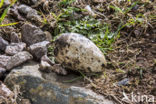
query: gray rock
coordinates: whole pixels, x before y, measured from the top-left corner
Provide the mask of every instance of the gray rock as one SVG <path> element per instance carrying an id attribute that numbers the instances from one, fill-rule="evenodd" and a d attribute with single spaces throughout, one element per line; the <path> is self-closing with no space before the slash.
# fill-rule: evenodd
<path id="1" fill-rule="evenodd" d="M 46 36 L 44 32 L 39 28 L 33 25 L 29 24 L 24 24 L 22 27 L 22 41 L 26 43 L 28 46 L 36 43 L 41 42 L 45 40 L 46 40 Z"/>
<path id="2" fill-rule="evenodd" d="M 25 15 L 29 14 L 27 13 L 29 12 L 33 9 L 32 8 L 26 5 L 21 5 L 18 7 L 18 11 L 23 14 Z"/>
<path id="3" fill-rule="evenodd" d="M 54 54 L 57 62 L 61 64 L 66 68 L 68 68 L 72 70 L 80 70 L 86 72 L 99 72 L 103 71 L 106 64 L 105 56 L 103 54 L 97 46 L 91 41 L 85 37 L 79 34 L 75 33 L 64 33 L 66 34 L 62 34 L 55 42 L 55 45 Z"/>
<path id="4" fill-rule="evenodd" d="M 0 77 L 1 79 L 4 75 L 6 71 L 6 69 L 0 67 Z"/>
<path id="5" fill-rule="evenodd" d="M 39 69 L 44 72 L 54 72 L 61 75 L 67 75 L 67 71 L 59 64 L 55 64 L 46 56 L 48 55 L 45 55 L 41 58 L 40 67 Z"/>
<path id="6" fill-rule="evenodd" d="M 18 11 L 23 14 L 27 16 L 25 17 L 30 20 L 37 21 L 35 22 L 40 22 L 41 21 L 41 17 L 39 16 L 37 11 L 36 10 L 31 8 L 31 7 L 25 5 L 21 5 L 18 7 Z"/>
<path id="7" fill-rule="evenodd" d="M 20 38 L 19 38 L 17 33 L 13 32 L 12 31 L 10 38 L 11 43 L 19 43 L 20 42 Z"/>
<path id="8" fill-rule="evenodd" d="M 11 58 L 11 56 L 1 55 L 0 56 L 0 67 L 5 68 L 6 68 L 7 64 Z"/>
<path id="9" fill-rule="evenodd" d="M 98 3 L 102 3 L 107 1 L 105 0 L 93 0 L 93 2 Z"/>
<path id="10" fill-rule="evenodd" d="M 106 99 L 103 96 L 99 95 L 88 89 L 83 88 L 74 86 L 66 85 L 57 81 L 55 75 L 49 76 L 52 79 L 45 79 L 42 77 L 42 73 L 38 70 L 39 66 L 39 65 L 34 62 L 30 61 L 32 62 L 29 62 L 20 67 L 18 67 L 12 70 L 10 74 L 6 77 L 5 82 L 6 85 L 13 90 L 14 89 L 14 85 L 19 85 L 20 89 L 20 91 L 23 97 L 30 100 L 32 104 L 114 104 L 113 102 Z"/>
<path id="11" fill-rule="evenodd" d="M 122 80 L 117 83 L 118 86 L 127 85 L 129 84 L 129 78 L 126 78 Z"/>
<path id="12" fill-rule="evenodd" d="M 32 9 L 33 10 L 29 11 L 26 17 L 31 20 L 38 21 L 38 23 L 41 19 L 41 18 L 38 14 L 36 10 Z"/>
<path id="13" fill-rule="evenodd" d="M 23 51 L 24 52 L 20 52 L 11 57 L 11 58 L 7 64 L 6 69 L 8 70 L 12 69 L 12 68 L 24 63 L 25 62 L 32 59 L 33 57 L 29 52 Z"/>
<path id="14" fill-rule="evenodd" d="M 0 38 L 0 50 L 4 51 L 6 47 L 9 43 L 1 37 Z"/>
<path id="15" fill-rule="evenodd" d="M 42 56 L 46 55 L 47 53 L 47 45 L 51 42 L 47 41 L 43 41 L 43 42 L 36 43 L 32 45 L 31 44 L 29 48 L 28 46 L 28 48 L 30 52 L 34 57 L 35 58 L 38 60 L 40 60 Z"/>
<path id="16" fill-rule="evenodd" d="M 26 44 L 22 42 L 18 43 L 12 43 L 6 47 L 5 52 L 6 54 L 10 55 L 14 55 L 19 52 L 23 51 L 26 47 Z"/>

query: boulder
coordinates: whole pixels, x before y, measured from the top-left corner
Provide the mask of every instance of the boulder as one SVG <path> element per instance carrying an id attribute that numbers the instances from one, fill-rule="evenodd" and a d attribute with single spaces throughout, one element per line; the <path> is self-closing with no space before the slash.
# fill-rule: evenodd
<path id="1" fill-rule="evenodd" d="M 5 68 L 6 67 L 8 62 L 11 58 L 11 56 L 1 55 L 0 56 L 0 67 Z"/>
<path id="2" fill-rule="evenodd" d="M 46 36 L 44 32 L 39 28 L 33 25 L 29 24 L 24 24 L 22 27 L 22 41 L 24 42 L 29 46 L 36 43 L 41 42 L 46 40 Z"/>
<path id="3" fill-rule="evenodd" d="M 42 56 L 47 55 L 47 45 L 51 42 L 47 41 L 42 41 L 44 42 L 35 43 L 37 44 L 30 45 L 30 47 L 28 47 L 28 49 L 30 52 L 34 57 L 35 58 L 38 60 L 40 60 Z"/>
<path id="4" fill-rule="evenodd" d="M 9 43 L 1 37 L 0 38 L 0 50 L 4 51 L 6 47 Z"/>
<path id="5" fill-rule="evenodd" d="M 97 94 L 92 91 L 91 90 L 80 87 L 68 85 L 62 83 L 57 81 L 57 79 L 58 75 L 56 78 L 55 72 L 51 75 L 46 74 L 49 79 L 44 77 L 43 73 L 42 73 L 38 70 L 39 66 L 36 62 L 30 61 L 19 67 L 14 68 L 11 72 L 6 78 L 4 82 L 9 88 L 13 90 L 15 85 L 20 87 L 20 91 L 23 97 L 30 100 L 32 104 L 115 104 L 111 101 L 106 99 L 102 96 Z"/>
<path id="6" fill-rule="evenodd" d="M 103 54 L 97 46 L 91 41 L 85 37 L 79 34 L 75 33 L 63 33 L 57 40 L 56 38 L 55 44 L 54 53 L 56 61 L 62 65 L 66 68 L 77 71 L 78 70 L 80 70 L 86 72 L 99 72 L 103 71 L 106 64 L 105 56 Z"/>
<path id="7" fill-rule="evenodd" d="M 19 52 L 23 51 L 26 47 L 26 44 L 22 42 L 18 43 L 12 43 L 6 47 L 5 52 L 6 54 L 10 55 L 14 55 Z"/>
<path id="8" fill-rule="evenodd" d="M 12 68 L 17 66 L 27 61 L 32 59 L 33 57 L 29 52 L 23 51 L 24 52 L 20 52 L 11 57 L 11 58 L 8 62 L 6 68 L 8 70 L 12 69 Z"/>

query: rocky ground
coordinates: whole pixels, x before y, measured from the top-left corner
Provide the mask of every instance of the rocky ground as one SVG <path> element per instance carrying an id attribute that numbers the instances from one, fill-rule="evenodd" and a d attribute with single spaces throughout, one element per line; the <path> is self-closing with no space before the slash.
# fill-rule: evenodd
<path id="1" fill-rule="evenodd" d="M 155 30 L 156 23 L 155 19 L 156 9 L 154 0 L 123 1 L 117 0 L 110 1 L 108 0 L 95 0 L 91 1 L 87 0 L 38 0 L 18 0 L 15 4 L 10 7 L 7 14 L 1 24 L 0 29 L 0 103 L 3 104 L 117 104 L 136 104 L 141 103 L 145 104 L 150 102 L 144 101 L 138 101 L 138 99 L 134 102 L 130 100 L 128 101 L 123 101 L 124 93 L 130 97 L 132 92 L 137 96 L 148 95 L 156 97 L 156 28 Z M 0 14 L 4 13 L 6 9 L 12 3 L 8 0 L 5 0 L 3 5 L 0 9 Z M 154 104 L 156 98 L 151 102 Z M 8 26 L 3 26 L 4 24 L 8 24 Z M 59 35 L 63 33 L 68 33 L 63 35 Z"/>

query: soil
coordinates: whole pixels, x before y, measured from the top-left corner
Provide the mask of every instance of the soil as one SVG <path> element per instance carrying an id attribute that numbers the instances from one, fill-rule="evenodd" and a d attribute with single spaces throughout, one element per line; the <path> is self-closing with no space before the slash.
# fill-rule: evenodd
<path id="1" fill-rule="evenodd" d="M 66 82 L 62 82 L 68 84 L 79 85 L 83 86 L 82 85 L 93 90 L 98 93 L 101 94 L 110 99 L 112 99 L 119 103 L 123 104 L 124 103 L 126 104 L 126 102 L 122 101 L 123 96 L 123 92 L 124 92 L 129 95 L 133 92 L 134 94 L 153 95 L 156 99 L 156 30 L 155 25 L 156 27 L 155 21 L 153 21 L 149 20 L 149 24 L 153 25 L 148 27 L 144 28 L 139 25 L 136 25 L 129 28 L 125 28 L 120 31 L 120 38 L 116 39 L 116 41 L 112 44 L 113 48 L 113 50 L 111 51 L 107 51 L 106 58 L 108 62 L 108 64 L 105 70 L 102 74 L 86 75 L 86 77 L 83 76 L 82 78 L 75 80 L 71 80 L 71 79 L 80 77 L 83 75 L 79 74 L 70 74 L 66 76 L 62 76 L 58 77 L 58 81 L 62 81 L 63 78 Z M 17 18 L 13 17 L 10 13 L 6 18 L 3 23 L 18 22 L 19 22 L 17 25 L 4 27 L 0 27 L 0 35 L 4 37 L 5 39 L 9 41 L 9 36 L 11 32 L 15 32 L 19 33 L 19 37 L 21 35 L 20 32 L 20 28 L 25 22 L 29 22 L 33 24 L 35 24 L 34 22 L 26 19 L 26 21 L 19 21 Z M 109 11 L 105 11 L 106 17 L 108 17 L 108 22 L 111 22 L 113 27 L 112 31 L 116 29 L 119 18 L 115 21 L 113 18 L 111 14 L 111 10 Z M 52 35 L 54 31 L 50 30 L 56 27 L 51 27 L 48 25 L 37 25 L 39 28 L 40 26 L 43 31 L 48 31 L 52 33 Z M 152 13 L 156 13 L 155 10 L 151 9 L 150 6 L 153 6 L 155 2 L 153 0 L 152 3 L 149 7 L 145 7 L 142 11 L 140 10 L 143 14 L 147 13 L 151 10 Z M 118 86 L 117 83 L 124 79 L 129 78 L 129 82 L 125 85 Z M 55 13 L 56 12 L 60 9 L 56 9 L 54 4 Z M 133 10 L 131 14 L 138 12 Z M 90 3 L 86 2 L 85 1 L 84 5 Z M 34 9 L 39 10 L 39 7 Z M 47 14 L 46 11 L 45 14 Z M 53 1 L 56 2 L 58 1 Z"/>

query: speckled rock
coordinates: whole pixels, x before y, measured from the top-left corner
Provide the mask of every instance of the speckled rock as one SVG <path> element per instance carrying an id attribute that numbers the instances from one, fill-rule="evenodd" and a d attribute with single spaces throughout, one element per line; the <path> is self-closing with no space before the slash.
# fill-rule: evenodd
<path id="1" fill-rule="evenodd" d="M 40 60 L 42 56 L 46 55 L 47 53 L 47 45 L 51 42 L 47 41 L 42 41 L 44 42 L 35 43 L 37 44 L 30 45 L 30 47 L 28 47 L 29 51 L 34 57 L 35 58 L 38 60 Z"/>
<path id="2" fill-rule="evenodd" d="M 114 104 L 113 102 L 106 99 L 102 96 L 97 94 L 92 91 L 91 90 L 80 87 L 74 86 L 69 86 L 62 83 L 56 81 L 56 79 L 55 75 L 49 76 L 52 79 L 44 79 L 46 78 L 42 77 L 42 73 L 38 70 L 39 66 L 39 65 L 34 62 L 31 61 L 31 62 L 26 63 L 22 66 L 16 68 L 12 70 L 10 74 L 6 77 L 5 82 L 5 83 L 9 88 L 13 90 L 14 89 L 14 85 L 19 85 L 21 92 L 22 96 L 26 99 L 28 99 L 30 100 L 32 104 Z"/>
<path id="3" fill-rule="evenodd" d="M 8 65 L 7 64 L 11 58 L 11 56 L 1 55 L 0 56 L 0 67 L 4 68 Z"/>
<path id="4" fill-rule="evenodd" d="M 85 37 L 79 34 L 75 33 L 64 33 L 55 41 L 55 45 L 54 54 L 57 62 L 61 64 L 66 68 L 68 68 L 72 70 L 80 70 L 86 72 L 99 72 L 103 71 L 106 64 L 106 62 L 105 58 L 103 54 L 97 46 L 91 41 Z"/>
<path id="5" fill-rule="evenodd" d="M 21 51 L 23 52 L 20 52 L 11 57 L 11 58 L 8 62 L 6 66 L 7 71 L 8 70 L 12 69 L 12 68 L 17 66 L 27 61 L 32 59 L 33 57 L 30 53 L 26 51 Z"/>
<path id="6" fill-rule="evenodd" d="M 9 43 L 0 36 L 0 50 L 4 51 L 6 47 Z"/>
<path id="7" fill-rule="evenodd" d="M 33 25 L 29 24 L 24 24 L 22 27 L 22 41 L 26 43 L 28 46 L 36 43 L 41 42 L 45 40 L 46 40 L 46 36 L 44 32 L 39 28 Z"/>
<path id="8" fill-rule="evenodd" d="M 12 43 L 6 47 L 5 52 L 6 54 L 10 55 L 14 55 L 19 52 L 23 51 L 26 47 L 26 44 L 22 42 L 18 43 Z"/>
<path id="9" fill-rule="evenodd" d="M 14 95 L 14 94 L 6 85 L 1 82 L 0 83 L 0 104 L 11 104 L 15 104 Z M 7 103 L 6 102 L 7 100 Z"/>

